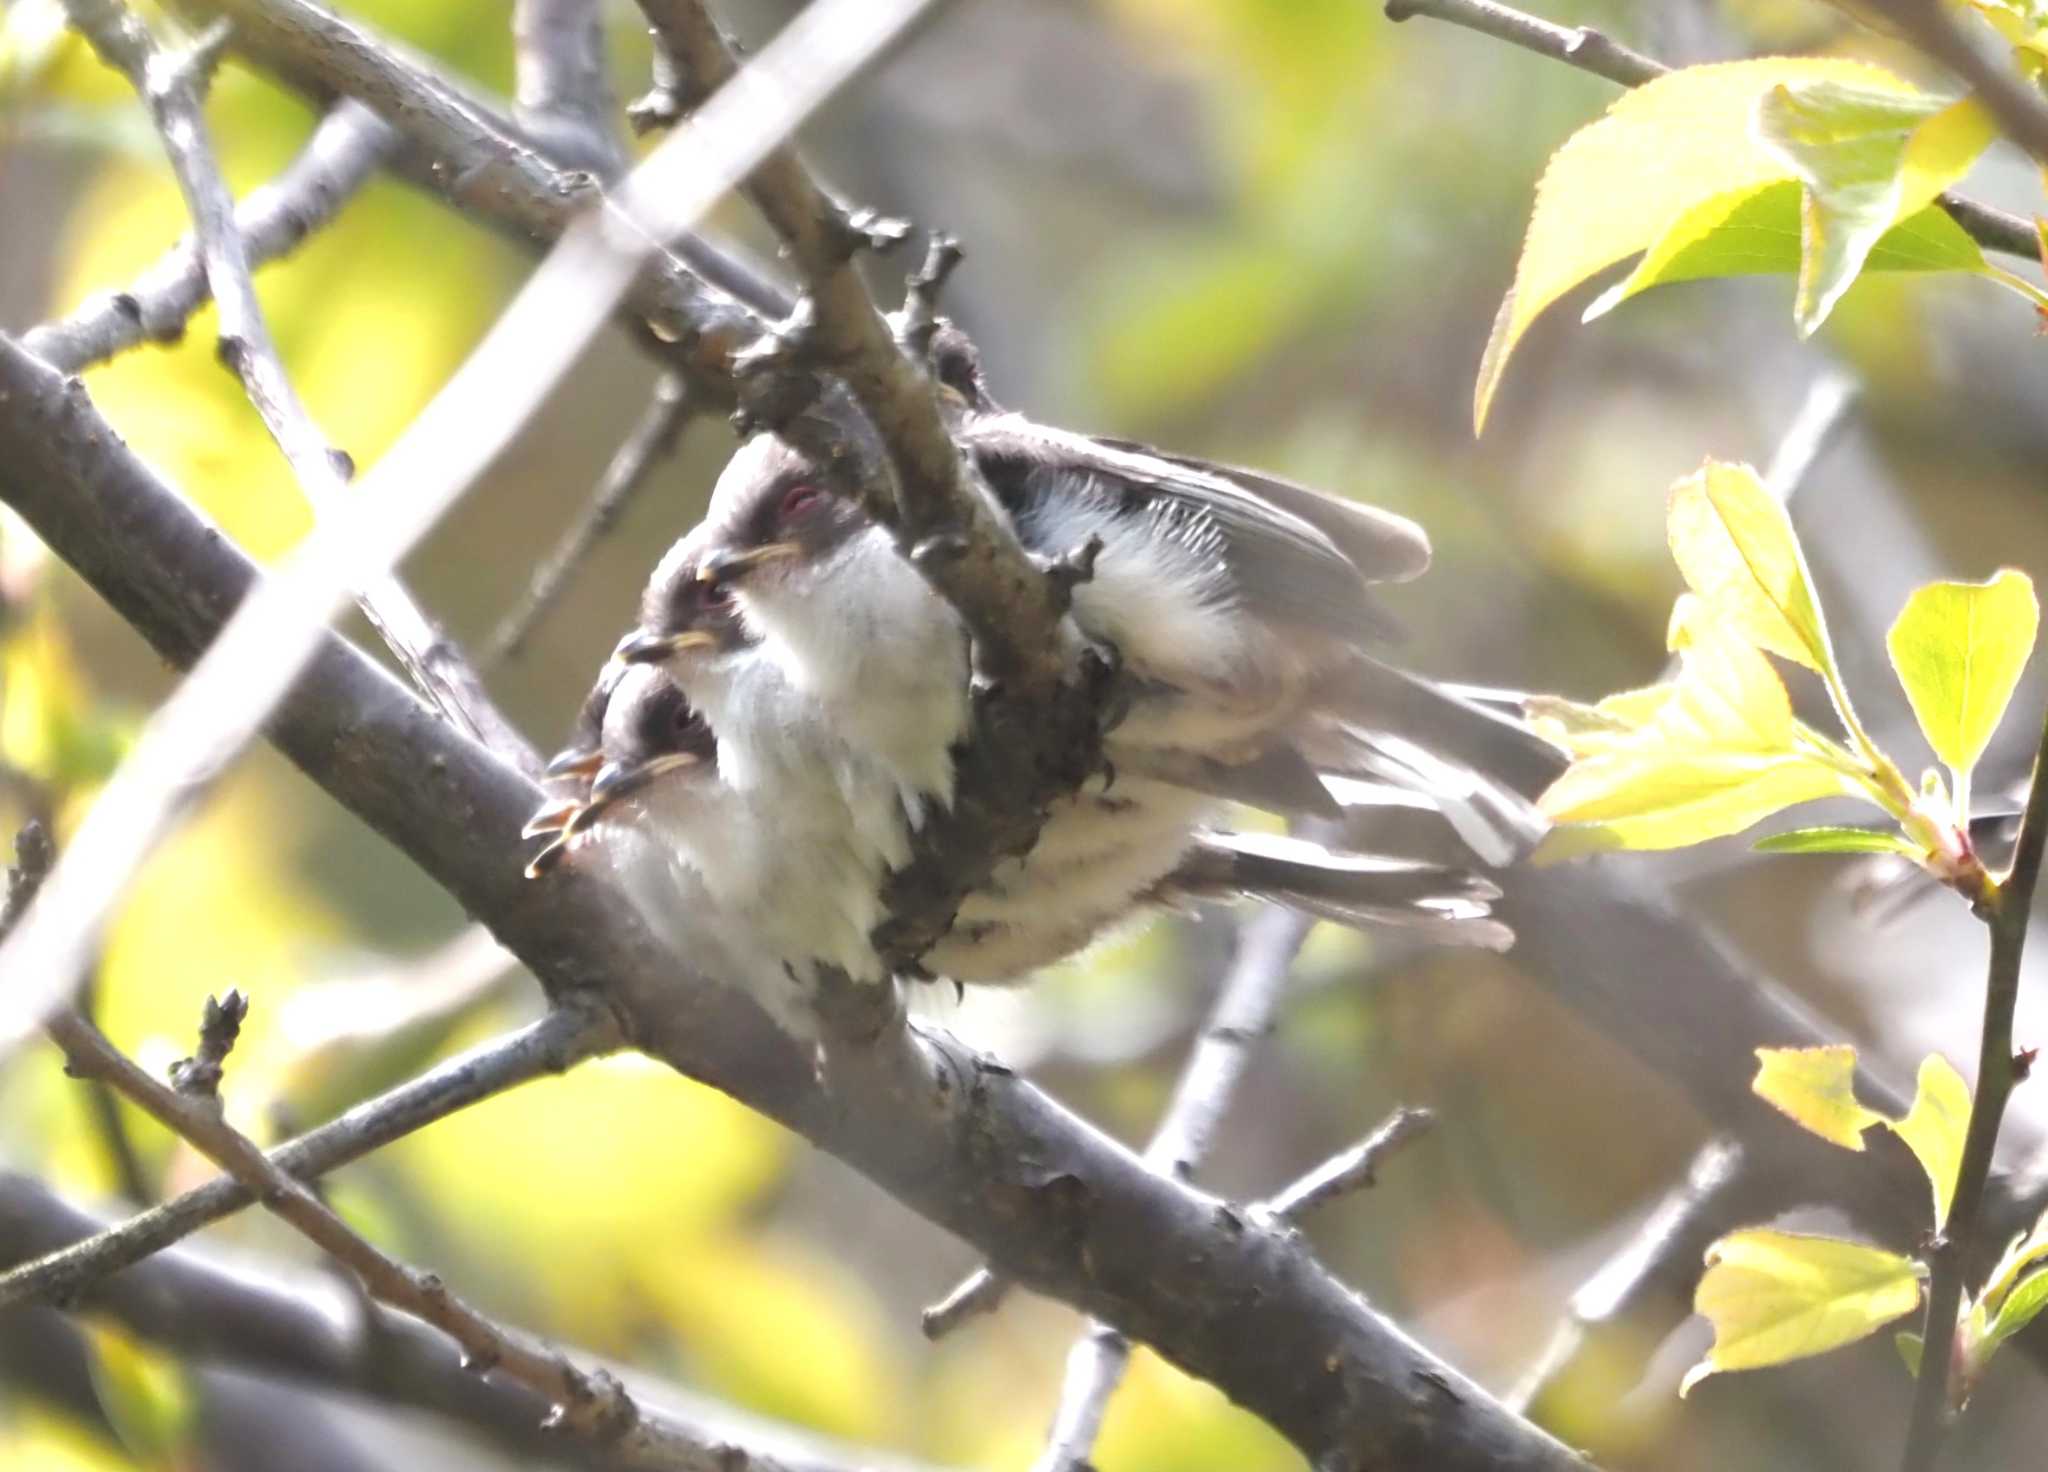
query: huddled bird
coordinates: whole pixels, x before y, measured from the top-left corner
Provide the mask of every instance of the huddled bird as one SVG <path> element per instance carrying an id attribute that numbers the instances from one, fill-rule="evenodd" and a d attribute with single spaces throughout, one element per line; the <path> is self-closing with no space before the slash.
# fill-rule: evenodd
<path id="1" fill-rule="evenodd" d="M 1021 545 L 1047 559 L 1093 546 L 1092 572 L 1072 590 L 1071 637 L 1108 653 L 1123 693 L 1098 775 L 1050 809 L 1030 850 L 1001 860 L 912 969 L 963 983 L 1018 982 L 1151 906 L 1244 893 L 1354 925 L 1398 928 L 1435 943 L 1505 946 L 1512 937 L 1487 911 L 1498 890 L 1478 873 L 1228 828 L 1234 803 L 1295 819 L 1331 817 L 1351 798 L 1390 791 L 1438 810 L 1484 864 L 1505 864 L 1542 833 L 1532 800 L 1565 760 L 1505 710 L 1400 670 L 1368 652 L 1392 627 L 1371 585 L 1416 577 L 1430 562 L 1428 537 L 1408 519 L 1270 477 L 1057 430 L 1003 412 L 966 416 L 955 435 Z M 794 444 L 768 433 L 745 443 L 717 481 L 705 519 L 662 558 L 646 588 L 638 625 L 619 645 L 585 707 L 576 740 L 551 770 L 573 790 L 539 813 L 529 831 L 550 838 L 534 871 L 594 848 L 657 928 L 701 930 L 741 984 L 775 991 L 769 1009 L 794 1026 L 822 966 L 864 982 L 890 979 L 873 941 L 885 878 L 907 862 L 923 824 L 954 800 L 954 751 L 971 727 L 968 636 L 960 619 L 878 525 Z"/>

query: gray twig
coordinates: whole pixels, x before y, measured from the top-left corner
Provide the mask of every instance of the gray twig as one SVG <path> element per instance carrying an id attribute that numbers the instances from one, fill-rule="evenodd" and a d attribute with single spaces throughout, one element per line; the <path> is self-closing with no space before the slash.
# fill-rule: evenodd
<path id="1" fill-rule="evenodd" d="M 368 108 L 352 100 L 337 104 L 322 120 L 303 150 L 276 178 L 250 194 L 235 210 L 234 223 L 252 268 L 285 255 L 339 212 L 391 152 L 398 135 Z M 211 296 L 199 242 L 188 236 L 125 289 L 93 297 L 63 319 L 30 329 L 22 345 L 63 373 L 75 373 L 148 341 L 173 341 L 182 336 L 188 320 Z"/>
<path id="2" fill-rule="evenodd" d="M 931 376 L 899 348 L 891 325 L 876 306 L 854 262 L 858 249 L 877 243 L 877 224 L 871 217 L 849 212 L 816 183 L 792 147 L 771 151 L 745 182 L 746 192 L 782 240 L 806 291 L 800 329 L 784 339 L 782 351 L 816 363 L 844 382 L 880 438 L 894 477 L 889 493 L 862 481 L 862 499 L 877 521 L 891 528 L 905 552 L 937 534 L 958 538 L 958 556 L 914 561 L 939 594 L 957 610 L 973 637 L 977 669 L 990 678 L 1013 681 L 1035 696 L 1054 689 L 1067 675 L 1055 630 L 1063 612 L 1048 580 L 1034 568 L 1013 534 L 973 487 L 974 473 L 953 441 Z M 690 96 L 712 96 L 736 74 L 737 63 L 701 0 L 641 0 L 641 6 Z M 893 227 L 879 237 L 897 238 Z"/>
<path id="3" fill-rule="evenodd" d="M 1187 1181 L 1208 1154 L 1216 1130 L 1227 1111 L 1257 1043 L 1270 1033 L 1291 964 L 1312 923 L 1312 918 L 1280 906 L 1266 906 L 1241 926 L 1237 955 L 1144 1156 L 1147 1166 Z M 1071 1349 L 1048 1445 L 1035 1464 L 1035 1472 L 1085 1472 L 1108 1404 L 1127 1367 L 1131 1346 L 1127 1336 L 1100 1321 L 1090 1324 Z"/>
<path id="4" fill-rule="evenodd" d="M 685 230 L 866 63 L 888 47 L 933 0 L 819 0 L 754 60 L 760 84 L 725 89 L 636 169 L 599 211 L 585 215 L 569 230 L 476 351 L 341 506 L 325 517 L 235 612 L 186 681 L 157 712 L 90 812 L 26 923 L 0 947 L 0 964 L 29 983 L 0 998 L 0 1050 L 26 1036 L 77 975 L 101 919 L 170 822 L 181 800 L 240 751 L 320 647 L 326 622 L 351 589 L 380 582 L 469 487 L 603 323 L 660 240 Z M 0 360 L 26 354 L 0 340 Z"/>
<path id="5" fill-rule="evenodd" d="M 186 201 L 205 275 L 219 312 L 218 355 L 240 380 L 254 408 L 289 463 L 302 491 L 320 516 L 332 516 L 346 500 L 354 462 L 328 444 L 286 375 L 254 290 L 247 245 L 236 223 L 234 200 L 216 161 L 204 117 L 203 94 L 210 69 L 230 31 L 222 20 L 182 55 L 159 49 L 144 23 L 119 0 L 64 0 L 69 17 L 106 63 L 124 72 L 149 108 Z M 418 684 L 458 726 L 529 770 L 539 771 L 540 757 L 492 703 L 479 678 L 394 576 L 381 568 L 359 596 L 360 606 Z"/>
<path id="6" fill-rule="evenodd" d="M 1321 1164 L 1264 1202 L 1264 1209 L 1278 1220 L 1293 1224 L 1343 1196 L 1376 1185 L 1376 1171 L 1387 1159 L 1435 1126 L 1434 1115 L 1427 1109 L 1406 1106 L 1396 1109 L 1377 1129 L 1356 1145 Z"/>
<path id="7" fill-rule="evenodd" d="M 249 1005 L 247 997 L 237 989 L 231 989 L 219 998 L 209 996 L 203 1005 L 199 1047 L 195 1054 L 172 1065 L 171 1078 L 176 1092 L 186 1097 L 218 1103 L 225 1062 L 237 1039 Z"/>
<path id="8" fill-rule="evenodd" d="M 183 1358 L 229 1367 L 259 1378 L 245 1385 L 273 1400 L 290 1385 L 380 1406 L 422 1411 L 479 1434 L 523 1467 L 566 1466 L 589 1472 L 617 1472 L 627 1464 L 617 1449 L 541 1431 L 548 1401 L 502 1374 L 480 1375 L 462 1369 L 440 1330 L 383 1309 L 374 1328 L 348 1316 L 325 1276 L 281 1263 L 222 1265 L 190 1247 L 172 1249 L 117 1275 L 82 1286 L 76 1304 Z M 688 1425 L 693 1440 L 725 1457 L 709 1463 L 704 1472 L 751 1472 L 757 1450 L 794 1472 L 932 1472 L 916 1462 L 760 1417 L 649 1376 L 629 1376 L 635 1398 L 673 1423 Z M 26 1174 L 0 1170 L 0 1264 L 97 1231 L 101 1223 Z M 0 1317 L 0 1339 L 42 1318 L 47 1314 L 17 1311 Z M 242 1465 L 275 1466 L 258 1455 Z"/>
<path id="9" fill-rule="evenodd" d="M 276 1169 L 308 1182 L 482 1100 L 620 1046 L 617 1023 L 607 1010 L 584 1003 L 570 1003 L 529 1026 L 480 1045 L 274 1149 L 269 1156 Z M 127 1268 L 201 1228 L 255 1202 L 255 1195 L 233 1176 L 221 1176 L 123 1222 L 0 1274 L 0 1312 L 29 1301 L 66 1303 L 106 1276 Z"/>
<path id="10" fill-rule="evenodd" d="M 601 7 L 597 0 L 515 0 L 512 21 L 515 49 L 517 117 L 529 135 L 556 161 L 610 178 L 623 170 L 627 158 L 617 129 L 615 97 L 606 60 Z"/>
<path id="11" fill-rule="evenodd" d="M 302 1182 L 280 1168 L 253 1143 L 226 1122 L 216 1100 L 194 1097 L 157 1081 L 122 1054 L 76 1012 L 66 1011 L 48 1025 L 75 1075 L 104 1081 L 235 1176 L 262 1204 L 355 1274 L 378 1301 L 406 1311 L 443 1331 L 461 1347 L 464 1366 L 479 1374 L 499 1371 L 545 1397 L 551 1406 L 544 1426 L 574 1433 L 610 1448 L 622 1465 L 679 1472 L 715 1472 L 728 1448 L 704 1444 L 696 1429 L 640 1404 L 609 1371 L 583 1372 L 558 1351 L 502 1328 L 453 1295 L 438 1278 L 397 1263 L 355 1232 Z M 749 1463 L 762 1472 L 789 1472 L 785 1465 L 767 1455 L 748 1453 Z"/>
<path id="12" fill-rule="evenodd" d="M 519 602 L 504 616 L 487 643 L 482 663 L 488 668 L 519 654 L 539 621 L 558 598 L 574 570 L 611 529 L 654 470 L 673 451 L 692 413 L 683 376 L 669 371 L 658 378 L 649 407 L 610 460 L 585 511 L 564 534 L 532 576 Z"/>
<path id="13" fill-rule="evenodd" d="M 1384 11 L 1390 20 L 1401 22 L 1419 16 L 1470 29 L 1627 86 L 1637 86 L 1668 73 L 1669 67 L 1620 44 L 1593 27 L 1564 27 L 1491 0 L 1386 0 Z M 1938 201 L 1970 236 L 1987 249 L 2039 261 L 2040 244 L 2029 220 L 1949 191 Z M 1918 8 L 1918 0 L 1899 0 L 1900 4 Z"/>
<path id="14" fill-rule="evenodd" d="M 1660 1286 L 1682 1287 L 1688 1296 L 1706 1248 L 1729 1224 L 1730 1197 L 1745 1185 L 1744 1150 L 1730 1138 L 1718 1138 L 1700 1148 L 1684 1177 L 1649 1213 L 1626 1243 L 1573 1292 L 1566 1313 L 1543 1350 L 1506 1399 L 1524 1413 L 1567 1376 L 1593 1331 L 1619 1320 L 1649 1293 Z"/>

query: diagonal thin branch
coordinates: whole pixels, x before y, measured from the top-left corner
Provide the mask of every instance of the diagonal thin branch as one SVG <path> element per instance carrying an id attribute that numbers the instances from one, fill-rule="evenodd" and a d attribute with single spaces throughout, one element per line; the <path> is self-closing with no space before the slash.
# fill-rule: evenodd
<path id="1" fill-rule="evenodd" d="M 366 106 L 346 100 L 327 113 L 299 155 L 272 181 L 250 194 L 236 209 L 234 223 L 252 268 L 283 256 L 335 216 L 389 155 L 399 136 Z M 125 289 L 92 298 L 63 319 L 32 328 L 23 339 L 24 347 L 64 373 L 75 373 L 148 341 L 172 341 L 182 336 L 188 319 L 210 299 L 206 267 L 197 242 L 188 236 Z"/>
<path id="2" fill-rule="evenodd" d="M 247 247 L 236 221 L 233 197 L 218 167 L 204 118 L 203 89 L 226 33 L 218 27 L 181 55 L 168 54 L 157 46 L 144 23 L 119 0 L 64 0 L 72 24 L 86 36 L 101 59 L 127 76 L 153 117 L 190 212 L 204 273 L 219 310 L 218 356 L 241 380 L 254 408 L 291 466 L 302 492 L 320 517 L 330 517 L 347 497 L 353 462 L 329 445 L 286 375 L 254 290 Z M 400 584 L 387 565 L 363 580 L 360 605 L 415 680 L 458 726 L 531 771 L 539 771 L 539 756 L 495 706 L 475 673 Z"/>
<path id="3" fill-rule="evenodd" d="M 1668 67 L 1611 39 L 1592 27 L 1566 27 L 1527 14 L 1494 0 L 1385 0 L 1384 13 L 1397 24 L 1419 16 L 1470 29 L 1627 86 L 1638 86 L 1668 73 Z M 2031 224 L 2023 218 L 1950 191 L 1941 195 L 1938 202 L 1974 240 L 1987 249 L 2039 261 L 2040 243 Z"/>
<path id="4" fill-rule="evenodd" d="M 784 333 L 790 349 L 842 380 L 880 437 L 894 475 L 893 498 L 866 495 L 868 511 L 894 531 L 905 553 L 942 536 L 949 555 L 912 559 L 937 592 L 958 611 L 973 637 L 977 670 L 1039 690 L 1050 689 L 1066 674 L 1056 630 L 1064 610 L 1051 583 L 1034 567 L 1008 527 L 994 514 L 948 430 L 931 376 L 902 350 L 853 263 L 861 245 L 874 243 L 873 224 L 849 213 L 816 183 L 792 147 L 770 151 L 746 182 L 746 192 L 782 240 L 805 289 L 805 315 Z M 701 0 L 641 0 L 641 5 L 690 98 L 706 97 L 727 85 L 738 66 Z"/>
<path id="5" fill-rule="evenodd" d="M 191 1362 L 234 1368 L 255 1376 L 266 1394 L 283 1385 L 381 1406 L 423 1411 L 479 1434 L 525 1467 L 571 1466 L 590 1472 L 618 1472 L 622 1460 L 594 1442 L 543 1432 L 547 1400 L 501 1374 L 479 1375 L 461 1368 L 442 1332 L 412 1318 L 379 1309 L 375 1323 L 347 1312 L 358 1300 L 341 1303 L 331 1276 L 271 1263 L 219 1263 L 203 1252 L 182 1246 L 81 1289 L 76 1308 L 114 1319 L 130 1332 Z M 745 1456 L 759 1450 L 795 1472 L 936 1472 L 907 1458 L 845 1443 L 750 1413 L 646 1375 L 623 1372 L 635 1396 L 707 1446 L 725 1448 L 734 1472 L 751 1467 Z M 27 1174 L 0 1170 L 0 1263 L 95 1231 L 100 1222 Z M 24 1325 L 32 1316 L 15 1312 L 0 1327 Z"/>
<path id="6" fill-rule="evenodd" d="M 1271 905 L 1246 918 L 1240 928 L 1236 955 L 1144 1156 L 1149 1166 L 1188 1181 L 1206 1157 L 1216 1128 L 1227 1111 L 1256 1043 L 1270 1033 L 1289 968 L 1313 921 L 1297 912 Z M 1012 1286 L 985 1266 L 972 1274 L 925 1311 L 921 1324 L 926 1337 L 937 1340 L 971 1319 L 995 1310 Z"/>
<path id="7" fill-rule="evenodd" d="M 254 1143 L 226 1123 L 217 1101 L 189 1095 L 151 1078 L 74 1011 L 64 1011 L 49 1022 L 73 1075 L 105 1082 L 235 1176 L 264 1205 L 357 1276 L 376 1300 L 410 1313 L 442 1330 L 462 1348 L 464 1365 L 479 1374 L 498 1371 L 538 1392 L 552 1405 L 544 1426 L 572 1432 L 605 1447 L 623 1466 L 681 1472 L 721 1472 L 731 1465 L 730 1448 L 705 1444 L 694 1427 L 678 1423 L 634 1399 L 618 1379 L 603 1369 L 586 1375 L 560 1352 L 505 1330 L 454 1296 L 436 1276 L 409 1268 L 388 1257 L 353 1230 L 300 1181 L 277 1167 Z M 748 1452 L 749 1464 L 763 1472 L 790 1472 L 783 1464 L 766 1454 Z"/>
<path id="8" fill-rule="evenodd" d="M 692 414 L 685 378 L 669 371 L 658 378 L 650 405 L 610 460 L 584 513 L 563 535 L 531 577 L 523 595 L 490 636 L 482 658 L 487 668 L 518 656 L 539 621 L 555 603 L 575 569 L 610 530 L 662 461 L 671 456 Z"/>
<path id="9" fill-rule="evenodd" d="M 1091 1325 L 1070 1351 L 1053 1428 L 1044 1451 L 1034 1465 L 1034 1472 L 1093 1472 L 1091 1459 L 1112 1396 L 1128 1365 L 1132 1341 L 1111 1327 L 1098 1322 Z M 1303 1217 L 1343 1195 L 1374 1184 L 1377 1167 L 1432 1127 L 1435 1120 L 1428 1110 L 1404 1107 L 1397 1109 L 1363 1141 L 1318 1166 L 1253 1210 L 1254 1214 L 1286 1227 L 1297 1225 Z"/>
<path id="10" fill-rule="evenodd" d="M 1268 906 L 1242 924 L 1237 956 L 1144 1156 L 1147 1166 L 1186 1181 L 1204 1159 L 1258 1042 L 1270 1033 L 1291 964 L 1313 922 L 1311 918 L 1283 907 Z M 1036 1464 L 1036 1472 L 1079 1472 L 1086 1468 L 1108 1404 L 1128 1365 L 1130 1340 L 1111 1325 L 1092 1322 L 1071 1349 L 1048 1446 Z"/>
<path id="11" fill-rule="evenodd" d="M 468 1050 L 270 1151 L 271 1166 L 298 1179 L 313 1180 L 450 1115 L 507 1090 L 617 1048 L 621 1041 L 616 1020 L 608 1010 L 584 1000 L 564 1004 L 534 1023 Z M 92 1284 L 163 1249 L 207 1225 L 255 1203 L 256 1196 L 236 1178 L 222 1175 L 111 1227 L 0 1274 L 0 1313 L 27 1302 L 67 1303 Z"/>
<path id="12" fill-rule="evenodd" d="M 318 648 L 326 622 L 350 589 L 380 580 L 473 482 L 604 321 L 658 241 L 685 230 L 807 116 L 892 42 L 934 0 L 818 0 L 750 65 L 754 81 L 724 89 L 632 173 L 615 201 L 572 227 L 471 357 L 341 507 L 318 524 L 236 612 L 188 678 L 156 714 L 99 797 L 23 925 L 0 948 L 0 970 L 29 981 L 0 997 L 0 1054 L 33 1031 L 44 1013 L 69 991 L 104 917 L 184 800 L 240 751 Z M 20 354 L 17 346 L 0 341 L 0 356 Z"/>

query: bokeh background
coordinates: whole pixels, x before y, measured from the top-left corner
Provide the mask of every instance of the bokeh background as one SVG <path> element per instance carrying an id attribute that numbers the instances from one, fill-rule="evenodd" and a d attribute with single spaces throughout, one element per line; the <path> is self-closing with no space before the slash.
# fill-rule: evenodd
<path id="1" fill-rule="evenodd" d="M 1784 279 L 1666 287 L 1583 329 L 1572 299 L 1521 348 L 1483 441 L 1470 434 L 1471 382 L 1545 155 L 1615 95 L 1598 79 L 1426 19 L 1396 27 L 1366 0 L 972 0 L 808 129 L 807 150 L 847 194 L 965 241 L 947 305 L 980 340 L 996 395 L 1043 418 L 1269 468 L 1418 517 L 1437 540 L 1434 572 L 1388 599 L 1411 633 L 1404 659 L 1436 674 L 1590 697 L 1655 678 L 1676 577 L 1663 546 L 1663 490 L 1707 455 L 1766 462 L 1816 380 L 1845 376 L 1858 403 L 1794 503 L 1859 699 L 1892 749 L 1925 759 L 1882 657 L 1882 631 L 1911 585 L 2048 564 L 2040 342 L 2026 310 L 1984 283 L 1867 278 L 1813 343 L 1794 339 Z M 1042 1443 L 1076 1316 L 1024 1298 L 931 1347 L 916 1312 L 975 1264 L 971 1253 L 776 1127 L 658 1067 L 622 1057 L 499 1098 L 336 1176 L 333 1200 L 377 1240 L 519 1324 L 755 1410 L 952 1467 L 1025 1468 Z M 1683 1097 L 1496 957 L 1413 951 L 1318 928 L 1204 1179 L 1241 1198 L 1267 1194 L 1404 1102 L 1436 1110 L 1438 1130 L 1310 1230 L 1330 1265 L 1435 1348 L 1503 1391 L 1536 1359 L 1574 1286 L 1614 1250 L 1708 1134 Z M 255 754 L 160 855 L 118 919 L 97 970 L 96 1009 L 114 1039 L 156 1068 L 187 1052 L 203 996 L 237 985 L 254 1007 L 227 1079 L 231 1116 L 263 1138 L 314 1123 L 437 1056 L 534 1014 L 537 988 L 477 941 L 452 902 L 274 756 Z M 259 285 L 291 374 L 333 440 L 370 464 L 468 351 L 528 266 L 514 248 L 395 182 L 377 182 Z M 150 127 L 125 84 L 64 33 L 53 0 L 0 6 L 0 327 L 14 333 L 135 276 L 180 235 L 185 214 Z M 1603 1344 L 1539 1405 L 1546 1424 L 1620 1468 L 1839 1469 L 1895 1457 L 1907 1384 L 1885 1338 L 1786 1371 L 1713 1380 L 1682 1404 L 1673 1388 L 1706 1336 L 1668 1299 Z M 1751 857 L 1738 841 L 1654 865 L 1730 942 L 1902 1076 L 1928 1047 L 1973 1057 L 1981 940 L 1961 908 L 1938 897 L 1886 922 L 1859 907 L 1830 860 Z M 1141 1143 L 1201 1022 L 1241 917 L 1222 910 L 1125 934 L 1019 994 L 927 1004 L 1108 1130 Z M 170 678 L 137 638 L 11 521 L 0 522 L 0 816 L 74 822 Z M 654 369 L 614 333 L 405 570 L 430 610 L 480 648 L 642 409 Z M 81 1469 L 297 1464 L 204 1430 L 210 1382 L 103 1324 L 88 1327 L 98 1396 L 54 1399 L 36 1369 L 78 1351 L 0 1323 L 0 1467 Z M 276 557 L 309 523 L 286 469 L 213 352 L 210 310 L 178 345 L 144 348 L 85 376 L 119 431 L 256 556 Z M 559 739 L 661 548 L 696 519 L 731 434 L 702 418 L 519 657 L 490 672 L 495 692 L 543 746 Z M 150 1123 L 120 1111 L 135 1159 L 122 1166 L 102 1114 L 44 1048 L 0 1069 L 0 1159 L 95 1203 L 174 1191 L 211 1173 Z M 1208 1389 L 1141 1353 L 1096 1456 L 1104 1472 L 1257 1472 L 1303 1465 L 1283 1441 Z M 1911 59 L 1806 0 L 1555 6 L 1676 64 L 1777 50 L 1852 51 L 1912 70 Z M 501 95 L 512 79 L 505 3 L 351 0 L 346 9 Z M 231 181 L 253 188 L 292 157 L 313 115 L 277 87 L 229 64 L 208 109 Z M 369 1467 L 489 1468 L 504 1457 L 446 1425 L 353 1404 L 316 1423 Z M 1996 1366 L 1952 1466 L 2028 1466 L 2048 1425 L 2037 1369 L 2012 1355 Z M 296 1240 L 252 1214 L 208 1232 L 207 1246 L 317 1268 Z M 649 55 L 631 5 L 606 0 L 621 93 L 642 88 Z M 2017 158 L 1991 157 L 1970 190 L 2024 207 L 2034 181 Z M 2044 693 L 2029 677 L 2002 765 L 2017 778 Z M 736 0 L 721 7 L 741 36 L 768 35 L 792 7 Z M 2039 1137 L 2042 1103 L 2023 1089 L 2010 1130 L 2016 1165 Z M 1699 982 L 1644 964 L 1637 1006 Z M 734 206 L 718 230 L 765 251 L 757 223 Z M 2043 1014 L 2030 977 L 2019 1032 L 2038 1041 Z"/>

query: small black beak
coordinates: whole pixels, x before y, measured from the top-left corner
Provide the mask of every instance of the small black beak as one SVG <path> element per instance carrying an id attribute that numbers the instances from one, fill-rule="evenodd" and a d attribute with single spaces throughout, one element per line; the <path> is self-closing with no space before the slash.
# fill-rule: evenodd
<path id="1" fill-rule="evenodd" d="M 699 581 L 711 583 L 733 581 L 746 572 L 764 563 L 797 557 L 802 549 L 798 543 L 790 541 L 775 541 L 748 548 L 727 548 L 715 549 L 704 556 L 699 565 L 697 574 Z"/>

